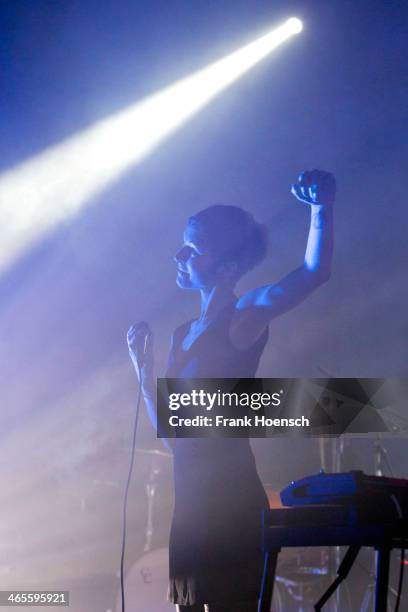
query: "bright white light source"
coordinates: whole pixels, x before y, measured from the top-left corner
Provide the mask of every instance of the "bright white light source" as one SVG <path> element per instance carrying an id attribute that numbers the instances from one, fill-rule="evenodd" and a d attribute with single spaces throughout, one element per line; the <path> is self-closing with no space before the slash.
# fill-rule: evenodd
<path id="1" fill-rule="evenodd" d="M 203 107 L 214 97 L 266 56 L 279 45 L 301 30 L 302 24 L 297 18 L 291 18 L 279 27 L 233 53 L 133 106 L 102 121 L 61 143 L 49 149 L 0 176 L 0 272 L 29 246 L 38 240 L 58 223 L 73 216 L 88 200 L 98 194 L 131 166 L 140 160 L 177 127 Z"/>
<path id="2" fill-rule="evenodd" d="M 303 29 L 303 24 L 300 19 L 293 17 L 288 20 L 287 23 L 292 29 L 293 34 L 300 33 Z"/>

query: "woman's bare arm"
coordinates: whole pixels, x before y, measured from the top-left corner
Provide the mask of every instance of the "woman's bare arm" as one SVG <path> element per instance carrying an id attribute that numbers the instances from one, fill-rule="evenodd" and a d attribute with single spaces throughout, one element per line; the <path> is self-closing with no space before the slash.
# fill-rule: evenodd
<path id="1" fill-rule="evenodd" d="M 303 264 L 284 277 L 280 282 L 254 289 L 241 297 L 237 304 L 237 312 L 231 327 L 231 340 L 240 348 L 250 345 L 257 339 L 271 320 L 291 309 L 301 302 L 317 288 L 328 280 L 330 276 L 333 248 L 333 208 L 336 186 L 334 176 L 330 173 L 317 170 L 300 174 L 298 183 L 292 186 L 292 192 L 297 199 L 310 206 L 310 225 Z"/>

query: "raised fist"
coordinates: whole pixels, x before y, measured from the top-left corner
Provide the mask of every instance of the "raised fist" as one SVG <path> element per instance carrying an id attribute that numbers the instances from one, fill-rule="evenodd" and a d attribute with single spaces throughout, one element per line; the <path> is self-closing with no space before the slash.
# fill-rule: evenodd
<path id="1" fill-rule="evenodd" d="M 319 205 L 330 206 L 334 203 L 336 192 L 336 183 L 334 175 L 329 172 L 313 169 L 315 170 L 302 172 L 298 178 L 298 182 L 292 185 L 291 192 L 298 200 L 310 205 Z"/>

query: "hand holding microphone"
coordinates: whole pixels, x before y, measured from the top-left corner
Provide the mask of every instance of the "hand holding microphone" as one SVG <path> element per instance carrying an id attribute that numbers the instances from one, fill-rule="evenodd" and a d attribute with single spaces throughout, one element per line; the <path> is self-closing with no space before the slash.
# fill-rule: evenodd
<path id="1" fill-rule="evenodd" d="M 152 371 L 153 365 L 153 334 L 147 322 L 141 321 L 131 326 L 127 333 L 127 342 L 130 356 L 137 370 L 141 371 L 147 369 Z"/>

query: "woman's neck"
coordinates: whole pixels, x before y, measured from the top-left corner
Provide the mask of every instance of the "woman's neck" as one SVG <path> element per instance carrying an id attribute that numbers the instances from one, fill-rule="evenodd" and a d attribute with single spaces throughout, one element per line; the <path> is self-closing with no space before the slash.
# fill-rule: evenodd
<path id="1" fill-rule="evenodd" d="M 209 320 L 213 319 L 225 307 L 237 299 L 232 286 L 216 286 L 210 289 L 201 290 L 201 304 L 200 321 Z"/>

